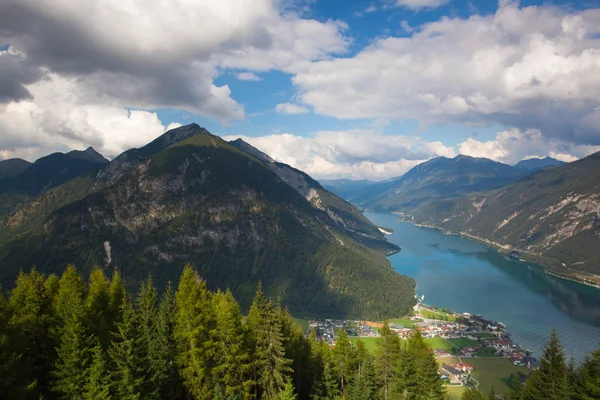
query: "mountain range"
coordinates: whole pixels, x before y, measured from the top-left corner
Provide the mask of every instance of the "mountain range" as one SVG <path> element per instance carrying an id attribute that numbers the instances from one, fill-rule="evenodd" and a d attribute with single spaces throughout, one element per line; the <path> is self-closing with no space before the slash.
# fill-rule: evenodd
<path id="1" fill-rule="evenodd" d="M 415 281 L 394 271 L 384 255 L 400 250 L 388 242 L 376 227 L 366 219 L 356 207 L 329 192 L 303 172 L 278 162 L 241 140 L 227 142 L 194 124 L 169 131 L 144 147 L 129 150 L 109 162 L 90 148 L 84 152 L 58 153 L 43 158 L 0 180 L 2 211 L 0 218 L 0 280 L 6 288 L 22 268 L 36 267 L 46 273 L 59 273 L 71 262 L 85 272 L 97 266 L 110 270 L 118 267 L 129 286 L 134 288 L 151 273 L 158 287 L 177 278 L 186 262 L 195 265 L 211 289 L 230 289 L 244 307 L 248 306 L 260 280 L 267 294 L 277 298 L 294 313 L 315 316 L 321 315 L 379 319 L 406 314 L 414 303 Z"/>
<path id="2" fill-rule="evenodd" d="M 402 176 L 379 184 L 387 189 L 379 193 L 364 188 L 365 183 L 361 182 L 354 186 L 353 201 L 365 209 L 398 213 L 416 223 L 439 228 L 446 232 L 460 234 L 495 247 L 511 255 L 542 264 L 549 273 L 590 284 L 600 285 L 600 152 L 583 159 L 567 164 L 551 158 L 526 160 L 512 166 L 485 159 L 460 156 L 450 159 L 441 157 L 430 160 L 415 167 Z M 339 181 L 325 185 L 335 192 Z M 344 182 L 345 187 L 353 187 L 353 182 Z"/>

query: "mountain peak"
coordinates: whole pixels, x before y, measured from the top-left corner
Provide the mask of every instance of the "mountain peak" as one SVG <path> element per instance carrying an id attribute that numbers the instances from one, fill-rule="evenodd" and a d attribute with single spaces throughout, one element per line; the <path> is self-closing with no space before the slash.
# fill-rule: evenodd
<path id="1" fill-rule="evenodd" d="M 514 166 L 517 168 L 522 169 L 530 171 L 535 171 L 550 167 L 554 167 L 566 164 L 563 162 L 548 156 L 544 158 L 531 158 L 521 161 Z"/>
<path id="2" fill-rule="evenodd" d="M 111 162 L 106 167 L 98 176 L 99 179 L 106 180 L 113 180 L 119 177 L 129 168 L 145 160 L 149 159 L 160 152 L 170 147 L 195 136 L 206 135 L 211 134 L 204 128 L 195 123 L 185 125 L 169 130 L 148 144 L 140 148 L 128 150 L 117 157 Z"/>
<path id="3" fill-rule="evenodd" d="M 110 162 L 92 147 L 90 145 L 86 150 L 82 151 L 75 150 L 66 154 L 69 156 L 80 159 L 92 162 L 106 164 Z"/>

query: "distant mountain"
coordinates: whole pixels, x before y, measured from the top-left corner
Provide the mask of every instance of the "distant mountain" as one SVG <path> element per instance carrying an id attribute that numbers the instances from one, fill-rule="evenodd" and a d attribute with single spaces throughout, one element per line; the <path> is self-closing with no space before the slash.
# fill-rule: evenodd
<path id="1" fill-rule="evenodd" d="M 381 194 L 377 194 L 367 200 L 360 203 L 365 208 L 384 211 L 393 211 L 412 212 L 416 209 L 424 206 L 436 199 L 456 197 L 499 187 L 515 181 L 527 174 L 526 171 L 504 164 L 484 158 L 475 158 L 462 155 L 452 158 L 440 157 L 432 159 L 416 166 L 398 179 L 393 181 L 393 186 Z"/>
<path id="2" fill-rule="evenodd" d="M 92 147 L 88 147 L 85 151 L 77 151 L 77 150 L 67 153 L 67 155 L 76 158 L 87 161 L 96 163 L 105 164 L 109 163 L 109 160 L 99 153 L 94 149 Z"/>
<path id="3" fill-rule="evenodd" d="M 507 251 L 514 252 L 527 259 L 541 263 L 549 268 L 552 273 L 575 279 L 600 281 L 600 152 L 578 161 L 540 171 L 507 186 L 481 194 L 451 199 L 438 199 L 413 214 L 417 222 L 436 226 L 440 228 L 473 236 L 495 243 Z"/>
<path id="4" fill-rule="evenodd" d="M 530 171 L 537 171 L 545 168 L 559 166 L 565 164 L 565 162 L 557 160 L 551 157 L 546 157 L 544 158 L 534 158 L 523 160 L 516 164 L 515 167 L 520 169 L 524 169 Z"/>
<path id="5" fill-rule="evenodd" d="M 91 153 L 84 152 L 74 153 L 72 152 L 67 154 L 61 153 L 55 153 L 39 159 L 19 173 L 4 182 L 0 189 L 0 193 L 14 193 L 29 196 L 36 196 L 51 188 L 58 186 L 75 178 L 98 170 L 108 163 L 102 156 L 100 161 Z"/>
<path id="6" fill-rule="evenodd" d="M 17 175 L 22 172 L 29 167 L 32 163 L 22 159 L 16 158 L 14 159 L 0 160 L 0 180 L 5 179 L 11 178 Z"/>
<path id="7" fill-rule="evenodd" d="M 375 182 L 367 180 L 352 180 L 348 179 L 320 180 L 320 181 L 324 188 L 348 201 L 352 202 L 354 204 L 360 204 L 387 191 L 395 186 L 400 177 L 383 181 Z"/>
<path id="8" fill-rule="evenodd" d="M 0 239 L 0 282 L 7 288 L 20 268 L 35 265 L 44 272 L 61 272 L 68 263 L 74 263 L 85 271 L 97 264 L 108 270 L 119 267 L 129 286 L 135 288 L 150 272 L 159 287 L 178 277 L 185 262 L 194 264 L 212 289 L 231 289 L 244 307 L 248 305 L 260 280 L 268 295 L 276 297 L 294 313 L 379 319 L 407 313 L 414 303 L 414 281 L 394 271 L 384 255 L 399 248 L 386 242 L 382 234 L 352 205 L 325 190 L 309 176 L 287 165 L 276 162 L 243 141 L 226 142 L 194 124 L 172 130 L 146 146 L 125 152 L 105 166 L 93 177 L 78 177 L 48 191 L 2 220 Z"/>

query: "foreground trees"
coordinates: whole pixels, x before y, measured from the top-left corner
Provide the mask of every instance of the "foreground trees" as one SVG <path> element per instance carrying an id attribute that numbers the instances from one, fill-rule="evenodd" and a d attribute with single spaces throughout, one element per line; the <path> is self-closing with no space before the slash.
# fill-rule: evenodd
<path id="1" fill-rule="evenodd" d="M 118 272 L 108 279 L 100 269 L 92 271 L 87 284 L 72 265 L 59 277 L 52 275 L 47 277 L 34 271 L 20 274 L 8 299 L 0 295 L 0 394 L 6 399 L 221 399 L 232 400 L 261 399 L 275 400 L 294 399 L 330 400 L 445 399 L 446 395 L 438 374 L 438 366 L 433 354 L 418 330 L 407 340 L 402 340 L 385 324 L 374 355 L 369 353 L 362 342 L 352 343 L 344 330 L 337 332 L 335 347 L 316 340 L 314 331 L 307 338 L 285 309 L 264 294 L 259 286 L 247 318 L 243 316 L 238 303 L 230 292 L 210 292 L 205 282 L 190 266 L 184 269 L 176 291 L 169 284 L 161 296 L 148 277 L 134 296 L 126 292 Z M 558 339 L 553 332 L 541 358 L 540 368 L 523 385 L 521 377 L 513 377 L 511 399 L 600 399 L 600 350 L 593 353 L 579 366 L 567 365 Z M 493 391 L 485 395 L 470 389 L 464 394 L 465 399 L 495 399 Z"/>

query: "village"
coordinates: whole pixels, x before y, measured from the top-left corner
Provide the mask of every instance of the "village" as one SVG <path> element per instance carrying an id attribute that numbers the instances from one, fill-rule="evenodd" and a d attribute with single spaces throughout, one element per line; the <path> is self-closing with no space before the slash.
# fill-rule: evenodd
<path id="1" fill-rule="evenodd" d="M 433 349 L 440 366 L 439 372 L 441 379 L 446 381 L 450 385 L 478 385 L 477 381 L 473 382 L 471 374 L 476 368 L 472 360 L 498 358 L 508 359 L 516 366 L 522 366 L 534 370 L 539 366 L 538 362 L 528 350 L 513 342 L 503 323 L 486 319 L 479 315 L 466 313 L 458 314 L 448 310 L 425 305 L 419 302 L 414 308 L 414 312 L 412 316 L 386 322 L 392 331 L 396 332 L 401 339 L 407 339 L 416 329 L 420 330 L 423 336 Z M 374 351 L 379 330 L 385 323 L 379 322 L 324 319 L 326 320 L 309 320 L 309 327 L 314 330 L 318 339 L 328 342 L 331 346 L 335 346 L 336 334 L 341 329 L 345 330 L 352 341 L 363 340 L 369 349 Z"/>

